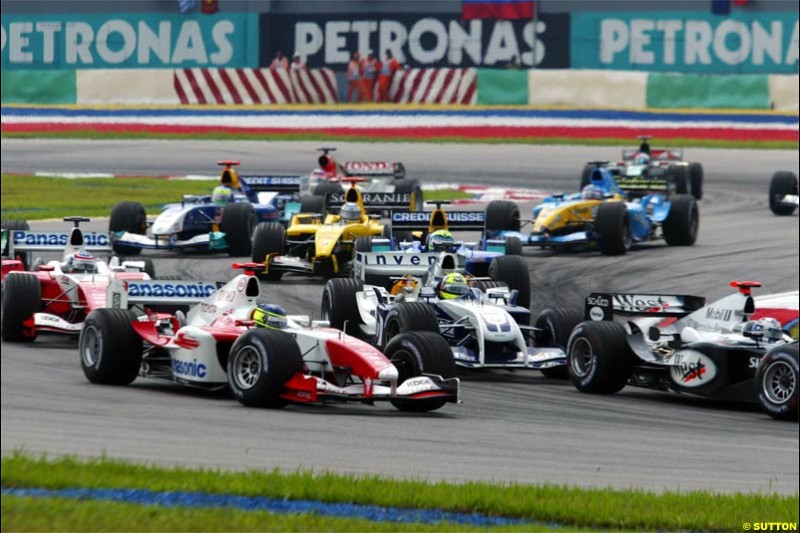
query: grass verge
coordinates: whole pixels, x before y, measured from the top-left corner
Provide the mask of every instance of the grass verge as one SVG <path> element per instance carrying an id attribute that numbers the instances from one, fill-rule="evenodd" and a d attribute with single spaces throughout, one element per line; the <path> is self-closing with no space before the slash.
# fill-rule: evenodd
<path id="1" fill-rule="evenodd" d="M 228 494 L 386 506 L 415 509 L 436 509 L 455 512 L 475 512 L 488 515 L 519 518 L 580 528 L 611 528 L 624 530 L 715 531 L 741 530 L 743 522 L 765 521 L 796 522 L 797 494 L 788 496 L 763 493 L 737 494 L 719 494 L 703 491 L 654 493 L 638 490 L 587 489 L 549 484 L 537 485 L 493 484 L 470 482 L 459 484 L 396 480 L 374 476 L 352 476 L 304 471 L 285 473 L 276 470 L 232 472 L 181 468 L 163 468 L 102 458 L 83 461 L 69 457 L 54 459 L 36 458 L 17 452 L 2 458 L 2 487 L 31 487 L 51 489 L 78 488 L 134 488 L 158 491 L 198 491 L 213 494 Z M 6 510 L 4 502 L 3 522 L 6 527 Z M 74 529 L 65 524 L 62 529 Z"/>
<path id="2" fill-rule="evenodd" d="M 327 133 L 236 133 L 222 132 L 181 134 L 133 131 L 127 132 L 112 132 L 87 129 L 70 131 L 8 132 L 2 132 L 1 137 L 12 139 L 80 139 L 94 140 L 101 139 L 190 140 L 210 140 L 233 141 L 247 140 L 258 141 L 341 141 L 385 143 L 385 142 L 428 143 L 511 144 L 601 146 L 627 146 L 632 144 L 631 138 L 602 138 L 540 137 L 520 138 L 515 137 L 487 138 L 479 138 L 455 136 L 430 138 L 408 137 L 394 137 L 378 138 L 368 135 L 334 135 Z M 800 145 L 797 141 L 768 141 L 673 138 L 664 140 L 664 144 L 679 148 L 773 149 L 788 149 L 797 150 Z"/>
<path id="3" fill-rule="evenodd" d="M 149 214 L 158 214 L 165 203 L 176 202 L 185 194 L 209 194 L 215 183 L 210 181 L 190 181 L 140 177 L 134 178 L 94 178 L 66 179 L 47 177 L 12 175 L 3 175 L 0 179 L 0 186 L 2 197 L 2 219 L 42 220 L 75 215 L 94 217 L 109 216 L 114 204 L 124 200 L 141 202 Z M 425 200 L 449 200 L 469 198 L 469 194 L 454 190 L 425 191 Z"/>

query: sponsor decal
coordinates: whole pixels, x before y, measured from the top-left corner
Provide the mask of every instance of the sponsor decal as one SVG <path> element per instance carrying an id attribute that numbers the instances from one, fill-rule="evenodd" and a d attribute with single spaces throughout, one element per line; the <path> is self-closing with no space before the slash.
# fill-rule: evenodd
<path id="1" fill-rule="evenodd" d="M 406 253 L 386 254 L 372 254 L 358 253 L 359 261 L 365 265 L 374 266 L 426 266 L 430 266 L 436 262 L 436 258 L 435 254 L 410 254 Z"/>
<path id="2" fill-rule="evenodd" d="M 673 381 L 683 387 L 691 388 L 698 387 L 709 383 L 716 377 L 716 367 L 711 359 L 703 353 L 693 350 L 683 350 L 675 354 L 670 362 L 670 373 Z"/>
<path id="3" fill-rule="evenodd" d="M 411 200 L 411 193 L 362 193 L 362 199 L 364 204 L 368 206 L 371 205 L 400 204 L 410 204 Z M 346 193 L 330 194 L 330 201 L 334 204 L 341 204 L 346 202 Z"/>
<path id="4" fill-rule="evenodd" d="M 604 311 L 599 307 L 596 306 L 591 308 L 589 314 L 590 318 L 594 321 L 601 321 L 604 319 L 605 315 Z"/>
<path id="5" fill-rule="evenodd" d="M 246 278 L 241 278 L 237 284 L 236 290 L 239 292 L 243 292 L 245 290 L 246 284 Z"/>
<path id="6" fill-rule="evenodd" d="M 254 186 L 300 186 L 300 176 L 242 176 L 240 177 L 247 185 Z"/>
<path id="7" fill-rule="evenodd" d="M 59 246 L 63 247 L 67 245 L 69 241 L 69 234 L 63 233 L 29 232 L 27 231 L 15 231 L 13 237 L 15 246 Z M 108 234 L 92 232 L 90 233 L 84 233 L 84 244 L 87 246 L 110 246 Z"/>
<path id="8" fill-rule="evenodd" d="M 128 280 L 128 296 L 133 297 L 180 298 L 205 298 L 211 296 L 216 290 L 215 284 L 202 282 L 186 282 L 188 283 L 174 282 L 144 281 Z"/>
<path id="9" fill-rule="evenodd" d="M 455 211 L 451 212 L 445 212 L 449 223 L 479 223 L 481 224 L 485 222 L 485 213 L 477 211 Z M 407 222 L 423 223 L 427 224 L 430 219 L 430 213 L 426 212 L 404 212 L 400 213 L 392 213 L 392 221 L 400 223 Z"/>
<path id="10" fill-rule="evenodd" d="M 219 308 L 215 305 L 203 302 L 201 303 L 200 304 L 200 312 L 203 314 L 216 314 Z"/>
<path id="11" fill-rule="evenodd" d="M 395 171 L 395 164 L 388 162 L 348 162 L 344 164 L 345 171 L 349 174 L 358 173 L 368 175 L 393 175 Z"/>
<path id="12" fill-rule="evenodd" d="M 587 298 L 587 304 L 589 305 L 603 307 L 607 307 L 610 303 L 608 299 L 604 296 L 600 296 L 592 295 Z"/>
<path id="13" fill-rule="evenodd" d="M 621 294 L 623 295 L 613 295 L 614 307 L 623 311 L 638 312 L 664 312 L 671 307 L 682 307 L 682 302 L 677 298 L 665 296 L 649 295 Z"/>
<path id="14" fill-rule="evenodd" d="M 290 14 L 270 13 L 261 16 L 260 59 L 262 66 L 267 66 L 278 50 L 293 50 L 305 58 L 309 67 L 327 67 L 342 70 L 349 60 L 351 51 L 359 49 L 363 55 L 369 49 L 376 50 L 381 61 L 387 48 L 400 63 L 412 67 L 493 67 L 504 66 L 516 57 L 524 67 L 536 64 L 540 68 L 568 68 L 570 59 L 569 47 L 570 14 L 541 13 L 537 22 L 529 20 L 462 20 L 461 12 L 432 14 L 425 16 L 413 13 L 347 14 Z"/>
<path id="15" fill-rule="evenodd" d="M 705 318 L 709 320 L 719 321 L 726 322 L 730 321 L 733 315 L 733 309 L 716 308 L 709 306 L 706 311 Z"/>
<path id="16" fill-rule="evenodd" d="M 207 365 L 200 363 L 198 363 L 196 359 L 189 361 L 184 361 L 176 359 L 172 359 L 172 367 L 175 375 L 183 377 L 204 378 L 207 374 Z"/>

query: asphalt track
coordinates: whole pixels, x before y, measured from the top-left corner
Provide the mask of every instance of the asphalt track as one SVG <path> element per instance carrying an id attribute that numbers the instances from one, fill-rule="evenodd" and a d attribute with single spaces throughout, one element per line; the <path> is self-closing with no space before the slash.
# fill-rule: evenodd
<path id="1" fill-rule="evenodd" d="M 433 479 L 571 483 L 585 486 L 642 487 L 653 489 L 767 490 L 789 493 L 798 492 L 798 424 L 774 422 L 754 408 L 728 405 L 628 388 L 611 398 L 579 394 L 569 383 L 548 381 L 536 372 L 478 372 L 463 374 L 463 405 L 450 405 L 428 416 L 409 416 L 386 406 L 335 405 L 317 408 L 291 407 L 281 411 L 246 409 L 224 394 L 210 395 L 141 380 L 126 388 L 92 386 L 83 378 L 74 342 L 50 337 L 24 347 L 2 343 L 2 453 L 21 448 L 34 452 L 109 456 L 163 463 L 232 468 L 303 468 Z M 526 250 L 534 288 L 534 312 L 548 305 L 577 305 L 588 290 L 676 292 L 718 297 L 728 294 L 730 279 L 758 279 L 769 293 L 798 288 L 798 217 L 777 218 L 768 211 L 766 190 L 773 170 L 798 170 L 797 151 L 686 150 L 687 158 L 702 162 L 706 170 L 706 199 L 702 200 L 700 238 L 693 248 L 668 248 L 661 244 L 648 245 L 617 259 L 590 253 L 562 255 Z M 248 171 L 305 172 L 310 168 L 316 143 L 15 141 L 3 139 L 1 172 L 82 171 L 145 174 L 213 173 L 215 159 L 239 158 Z M 391 159 L 404 161 L 411 175 L 430 180 L 469 182 L 570 191 L 576 188 L 583 160 L 618 158 L 619 148 L 501 145 L 375 144 L 340 144 L 340 159 Z M 290 313 L 318 313 L 323 283 L 289 276 L 280 284 L 263 286 L 265 299 L 285 305 Z M 227 279 L 232 273 L 228 257 L 201 258 L 160 253 L 157 272 L 193 278 Z M 44 223 L 33 228 L 61 226 Z"/>

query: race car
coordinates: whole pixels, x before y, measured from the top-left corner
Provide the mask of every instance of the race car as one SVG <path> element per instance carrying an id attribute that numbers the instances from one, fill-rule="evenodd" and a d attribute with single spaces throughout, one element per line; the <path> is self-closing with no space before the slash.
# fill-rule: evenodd
<path id="1" fill-rule="evenodd" d="M 695 243 L 699 227 L 699 212 L 696 199 L 690 195 L 675 193 L 674 184 L 664 177 L 628 178 L 615 178 L 602 162 L 595 162 L 589 184 L 579 193 L 569 195 L 557 194 L 546 197 L 543 202 L 533 208 L 532 231 L 529 236 L 520 232 L 522 225 L 519 209 L 515 203 L 503 200 L 490 202 L 486 209 L 487 234 L 492 238 L 518 237 L 524 245 L 564 250 L 579 249 L 597 249 L 605 255 L 619 255 L 627 253 L 633 245 L 663 238 L 670 246 L 690 246 Z"/>
<path id="2" fill-rule="evenodd" d="M 651 135 L 639 135 L 640 145 L 638 149 L 629 149 L 623 150 L 621 160 L 614 163 L 605 162 L 606 168 L 615 176 L 622 176 L 632 178 L 640 178 L 658 176 L 668 179 L 673 182 L 678 194 L 691 194 L 698 200 L 702 199 L 703 193 L 704 170 L 700 163 L 684 161 L 682 149 L 652 149 L 650 145 Z M 594 162 L 589 162 L 584 167 L 582 174 L 581 187 L 589 184 L 592 172 L 595 167 Z"/>
<path id="3" fill-rule="evenodd" d="M 410 333 L 397 338 L 382 352 L 319 321 L 310 321 L 308 316 L 287 316 L 280 306 L 259 304 L 260 285 L 253 273 L 264 265 L 248 263 L 232 265 L 244 271 L 216 291 L 214 284 L 200 283 L 193 294 L 172 292 L 153 281 L 115 282 L 108 293 L 109 303 L 115 302 L 113 308 L 97 309 L 89 315 L 80 338 L 81 365 L 86 378 L 92 383 L 126 385 L 141 377 L 211 390 L 228 388 L 237 400 L 247 406 L 278 408 L 290 403 L 315 404 L 330 402 L 357 402 L 369 404 L 386 400 L 402 411 L 430 411 L 459 400 L 459 385 L 446 343 L 436 335 L 423 332 Z M 128 306 L 175 303 L 176 297 L 181 304 L 191 299 L 195 304 L 188 313 L 136 315 Z"/>
<path id="4" fill-rule="evenodd" d="M 45 232 L 34 232 L 23 230 L 10 231 L 6 244 L 12 254 L 38 252 L 61 252 L 62 259 L 45 262 L 38 258 L 32 265 L 33 271 L 25 271 L 20 263 L 17 269 L 4 274 L 2 304 L 2 340 L 9 342 L 33 342 L 40 332 L 75 336 L 79 334 L 86 316 L 94 309 L 104 306 L 107 287 L 112 280 L 147 280 L 154 274 L 152 262 L 114 257 L 108 263 L 99 259 L 92 254 L 112 252 L 107 234 L 94 232 L 85 234 L 79 224 L 90 220 L 83 217 L 67 217 L 63 220 L 75 224 L 69 233 Z"/>
<path id="5" fill-rule="evenodd" d="M 415 254 L 447 252 L 455 253 L 466 259 L 465 271 L 474 276 L 488 276 L 488 268 L 494 258 L 504 255 L 522 255 L 522 247 L 518 238 L 511 236 L 500 239 L 489 239 L 485 237 L 485 213 L 481 211 L 445 211 L 441 205 L 449 205 L 447 201 L 427 202 L 435 206 L 435 210 L 428 212 L 392 212 L 390 218 L 391 238 L 366 236 L 356 239 L 355 248 L 357 252 L 377 252 L 398 251 Z M 457 241 L 453 238 L 452 231 L 478 231 L 483 234 L 477 242 Z M 371 281 L 371 283 L 386 285 L 389 280 Z"/>
<path id="6" fill-rule="evenodd" d="M 167 204 L 152 224 L 148 224 L 144 207 L 141 203 L 127 201 L 117 204 L 112 211 L 109 223 L 109 230 L 114 251 L 122 255 L 138 255 L 142 249 L 159 249 L 204 252 L 226 252 L 232 256 L 249 256 L 252 251 L 252 237 L 255 226 L 260 222 L 286 222 L 297 212 L 322 212 L 325 204 L 318 198 L 297 198 L 300 185 L 300 176 L 238 176 L 234 168 L 239 165 L 239 161 L 219 161 L 223 168 L 220 184 L 211 195 L 185 195 L 180 203 Z"/>
<path id="7" fill-rule="evenodd" d="M 359 190 L 355 185 L 362 182 L 364 178 L 342 178 L 343 182 L 350 185 L 342 199 L 328 197 L 329 206 L 333 210 L 339 209 L 337 214 L 320 215 L 303 213 L 294 215 L 288 229 L 277 223 L 262 223 L 257 226 L 253 238 L 253 262 L 264 263 L 265 269 L 258 275 L 262 279 L 272 281 L 280 280 L 285 272 L 316 276 L 336 276 L 349 275 L 356 241 L 359 237 L 380 236 L 391 238 L 391 227 L 380 222 L 380 215 L 370 213 L 376 211 L 409 209 L 411 195 L 404 193 L 366 193 Z"/>
<path id="8" fill-rule="evenodd" d="M 569 377 L 576 388 L 581 392 L 608 394 L 617 392 L 628 385 L 734 402 L 754 402 L 775 419 L 798 420 L 798 343 L 782 330 L 781 323 L 771 316 L 753 320 L 756 305 L 751 293 L 761 283 L 746 281 L 735 281 L 730 284 L 739 291 L 707 305 L 702 297 L 682 295 L 592 293 L 585 301 L 585 320 L 575 328 L 569 339 L 567 351 Z M 615 316 L 638 318 L 623 324 L 613 321 Z M 664 318 L 676 319 L 665 324 Z"/>
<path id="9" fill-rule="evenodd" d="M 770 181 L 769 194 L 769 205 L 772 212 L 777 215 L 782 216 L 787 216 L 792 215 L 800 204 L 800 198 L 798 190 L 798 178 L 794 173 L 785 171 L 779 171 L 774 173 Z"/>
<path id="10" fill-rule="evenodd" d="M 548 378 L 565 375 L 565 348 L 570 330 L 582 320 L 580 312 L 558 309 L 539 316 L 534 327 L 530 327 L 530 285 L 526 263 L 519 256 L 503 256 L 494 258 L 488 278 L 474 277 L 465 273 L 463 257 L 453 253 L 417 254 L 391 253 L 358 253 L 355 265 L 356 278 L 336 278 L 328 281 L 323 292 L 321 315 L 333 325 L 378 347 L 386 345 L 397 335 L 411 331 L 428 331 L 440 333 L 448 342 L 456 365 L 467 368 L 500 368 L 541 370 Z M 397 276 L 392 290 L 363 283 L 367 274 L 390 271 L 406 273 Z"/>
<path id="11" fill-rule="evenodd" d="M 325 147 L 317 150 L 322 153 L 318 159 L 318 167 L 305 176 L 301 178 L 300 191 L 301 195 L 311 195 L 320 196 L 333 195 L 335 200 L 345 193 L 345 189 L 342 185 L 342 178 L 355 177 L 360 177 L 365 179 L 358 187 L 362 192 L 377 193 L 388 193 L 409 194 L 411 198 L 410 209 L 414 211 L 421 211 L 423 206 L 423 193 L 419 180 L 407 178 L 404 164 L 400 162 L 372 161 L 352 161 L 339 165 L 332 154 L 336 148 Z"/>

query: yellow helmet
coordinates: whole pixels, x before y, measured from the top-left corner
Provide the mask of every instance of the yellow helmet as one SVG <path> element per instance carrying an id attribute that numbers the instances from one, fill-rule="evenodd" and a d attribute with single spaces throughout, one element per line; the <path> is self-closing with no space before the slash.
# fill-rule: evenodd
<path id="1" fill-rule="evenodd" d="M 469 288 L 466 278 L 461 273 L 450 273 L 441 281 L 440 286 L 439 294 L 442 299 L 456 299 L 468 294 Z"/>
<path id="2" fill-rule="evenodd" d="M 287 326 L 288 320 L 285 311 L 281 306 L 272 304 L 259 304 L 252 312 L 251 318 L 258 326 L 270 329 L 282 329 Z"/>

